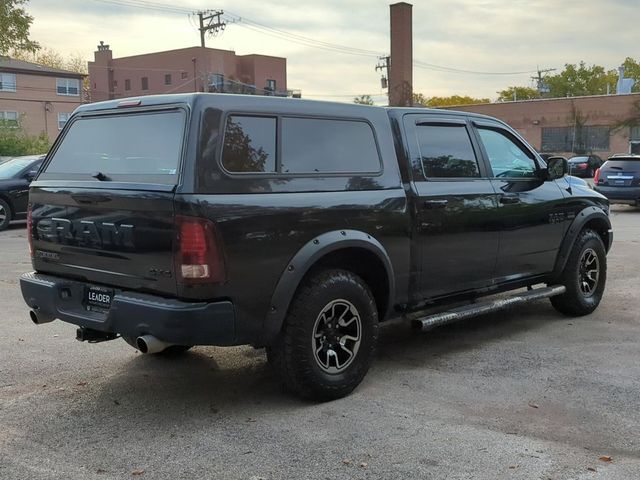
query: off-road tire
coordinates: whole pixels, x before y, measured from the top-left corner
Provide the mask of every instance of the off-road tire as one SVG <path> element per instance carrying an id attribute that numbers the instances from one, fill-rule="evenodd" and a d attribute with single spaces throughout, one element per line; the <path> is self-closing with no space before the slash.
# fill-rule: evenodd
<path id="1" fill-rule="evenodd" d="M 171 345 L 164 350 L 160 352 L 155 353 L 154 355 L 168 355 L 166 356 L 177 355 L 186 352 L 194 346 L 186 345 Z M 123 334 L 122 338 L 125 342 L 134 348 L 134 349 L 139 350 L 136 342 L 136 338 L 125 336 Z"/>
<path id="2" fill-rule="evenodd" d="M 564 294 L 552 297 L 550 301 L 556 310 L 568 316 L 583 316 L 592 313 L 598 306 L 602 298 L 605 289 L 607 269 L 606 258 L 606 250 L 602 240 L 596 232 L 590 229 L 584 229 L 579 234 L 574 244 L 564 269 L 557 283 L 564 285 L 567 289 Z M 598 279 L 592 293 L 587 295 L 582 291 L 580 286 L 581 262 L 585 253 L 594 252 L 597 257 L 598 265 Z"/>
<path id="3" fill-rule="evenodd" d="M 10 205 L 4 200 L 0 199 L 0 215 L 5 218 L 0 218 L 0 231 L 5 230 L 9 225 L 12 219 L 12 211 Z"/>
<path id="4" fill-rule="evenodd" d="M 375 301 L 370 289 L 360 277 L 349 271 L 338 269 L 318 271 L 305 280 L 296 293 L 287 313 L 282 330 L 274 344 L 267 348 L 268 359 L 279 375 L 286 390 L 302 398 L 323 401 L 341 398 L 351 393 L 362 380 L 369 369 L 375 355 L 378 337 L 378 315 Z M 332 302 L 343 302 L 354 307 L 360 320 L 360 343 L 352 359 L 337 373 L 327 373 L 319 364 L 314 346 L 314 336 L 322 314 Z"/>

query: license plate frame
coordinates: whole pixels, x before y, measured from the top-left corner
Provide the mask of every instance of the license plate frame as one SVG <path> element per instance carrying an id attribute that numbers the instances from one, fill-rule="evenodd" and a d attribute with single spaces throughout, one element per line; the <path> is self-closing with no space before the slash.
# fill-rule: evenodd
<path id="1" fill-rule="evenodd" d="M 85 291 L 84 300 L 85 308 L 90 311 L 95 311 L 104 312 L 110 310 L 114 295 L 114 289 L 94 286 L 88 286 Z"/>

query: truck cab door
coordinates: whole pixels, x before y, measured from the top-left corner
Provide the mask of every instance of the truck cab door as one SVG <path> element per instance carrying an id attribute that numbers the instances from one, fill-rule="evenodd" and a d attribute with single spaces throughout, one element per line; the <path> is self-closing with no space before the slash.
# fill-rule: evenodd
<path id="1" fill-rule="evenodd" d="M 567 228 L 569 218 L 561 189 L 555 181 L 547 181 L 541 170 L 543 166 L 531 148 L 513 131 L 497 121 L 474 121 L 475 130 L 498 197 L 500 224 L 500 245 L 496 267 L 497 282 L 515 281 L 519 279 L 552 272 L 559 247 Z"/>
<path id="2" fill-rule="evenodd" d="M 415 262 L 418 295 L 423 299 L 430 299 L 492 285 L 498 248 L 497 197 L 478 152 L 478 146 L 470 131 L 465 116 L 456 117 L 449 114 L 411 114 L 404 117 L 404 126 L 406 130 L 412 177 L 414 244 L 419 257 Z"/>

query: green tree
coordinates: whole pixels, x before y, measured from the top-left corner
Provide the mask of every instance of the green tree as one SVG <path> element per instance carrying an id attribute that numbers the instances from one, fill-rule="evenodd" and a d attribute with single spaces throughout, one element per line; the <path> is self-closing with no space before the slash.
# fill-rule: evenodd
<path id="1" fill-rule="evenodd" d="M 464 96 L 454 95 L 446 97 L 435 96 L 431 97 L 427 97 L 420 93 L 413 93 L 413 102 L 414 106 L 433 107 L 454 106 L 458 106 L 475 104 L 490 103 L 490 99 L 486 98 L 476 98 L 465 95 Z"/>
<path id="2" fill-rule="evenodd" d="M 498 92 L 497 102 L 504 102 L 518 100 L 527 100 L 540 98 L 540 94 L 537 89 L 528 87 L 512 86 Z"/>
<path id="3" fill-rule="evenodd" d="M 632 89 L 632 92 L 640 92 L 640 63 L 631 57 L 627 57 L 623 63 L 623 65 L 625 68 L 625 78 L 632 78 L 636 81 Z"/>
<path id="4" fill-rule="evenodd" d="M 374 101 L 370 95 L 360 95 L 359 97 L 355 97 L 353 101 L 354 103 L 364 105 L 374 105 Z"/>
<path id="5" fill-rule="evenodd" d="M 29 32 L 33 19 L 21 6 L 27 3 L 28 0 L 0 0 L 0 55 L 6 55 L 10 52 L 15 51 L 27 51 L 34 52 L 40 48 L 38 43 L 29 39 Z"/>
<path id="6" fill-rule="evenodd" d="M 546 76 L 545 81 L 550 90 L 548 97 L 557 98 L 571 96 L 585 96 L 607 94 L 607 84 L 611 93 L 615 92 L 618 74 L 616 70 L 612 70 L 606 71 L 604 67 L 597 65 L 588 66 L 583 60 L 578 64 L 565 64 L 564 68 L 559 74 Z"/>
<path id="7" fill-rule="evenodd" d="M 0 156 L 16 156 L 38 154 L 46 153 L 50 146 L 49 138 L 43 133 L 37 136 L 33 136 L 27 135 L 20 125 L 16 125 L 14 122 L 0 121 Z"/>

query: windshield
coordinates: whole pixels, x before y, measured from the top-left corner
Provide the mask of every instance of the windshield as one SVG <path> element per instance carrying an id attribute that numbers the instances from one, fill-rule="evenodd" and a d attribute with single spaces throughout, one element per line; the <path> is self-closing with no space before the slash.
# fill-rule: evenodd
<path id="1" fill-rule="evenodd" d="M 14 177 L 24 169 L 25 169 L 35 161 L 31 158 L 27 159 L 17 158 L 0 164 L 0 179 L 9 179 Z"/>
<path id="2" fill-rule="evenodd" d="M 176 184 L 178 174 L 186 115 L 184 111 L 176 109 L 171 111 L 125 114 L 80 118 L 72 124 L 40 178 L 41 179 L 95 180 L 169 184 Z"/>
<path id="3" fill-rule="evenodd" d="M 573 158 L 569 159 L 569 162 L 578 163 L 586 162 L 588 161 L 588 157 L 580 156 L 582 157 L 571 157 Z"/>

